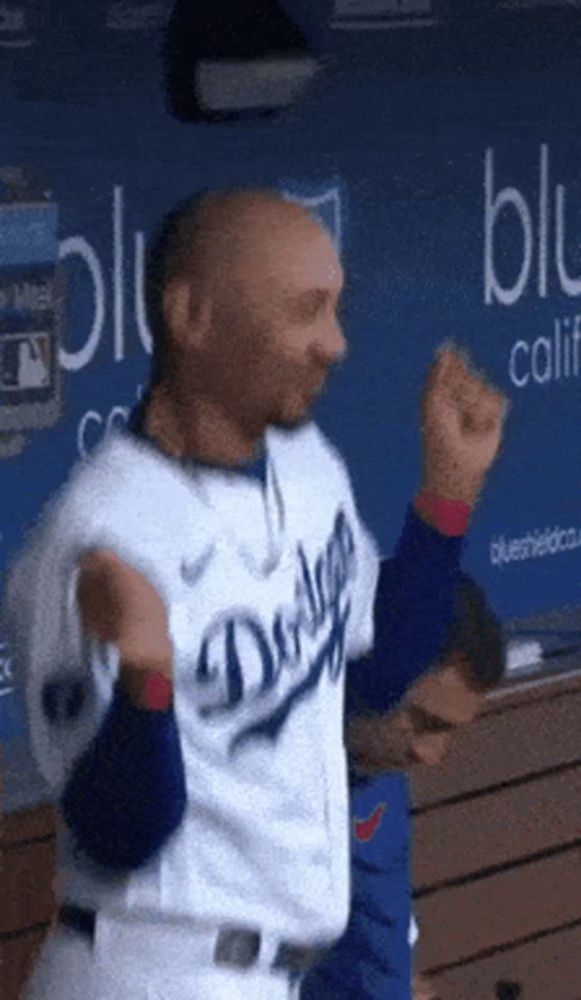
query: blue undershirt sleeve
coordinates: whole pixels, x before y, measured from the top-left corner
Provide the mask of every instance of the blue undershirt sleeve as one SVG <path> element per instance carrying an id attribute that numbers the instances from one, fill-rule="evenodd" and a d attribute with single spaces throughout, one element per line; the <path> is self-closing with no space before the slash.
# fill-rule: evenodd
<path id="1" fill-rule="evenodd" d="M 174 710 L 152 711 L 136 707 L 118 682 L 109 709 L 95 738 L 75 765 L 61 799 L 63 817 L 72 834 L 77 847 L 98 864 L 114 870 L 131 870 L 144 864 L 157 852 L 182 821 L 186 803 L 186 791 L 183 760 Z"/>
<path id="2" fill-rule="evenodd" d="M 464 547 L 464 537 L 444 535 L 426 523 L 410 504 L 393 559 L 382 561 L 374 606 L 375 639 L 372 654 L 347 664 L 346 712 L 348 716 L 362 711 L 387 712 L 403 697 L 409 685 L 435 661 L 443 646 L 452 621 L 455 591 L 461 576 L 461 559 Z"/>

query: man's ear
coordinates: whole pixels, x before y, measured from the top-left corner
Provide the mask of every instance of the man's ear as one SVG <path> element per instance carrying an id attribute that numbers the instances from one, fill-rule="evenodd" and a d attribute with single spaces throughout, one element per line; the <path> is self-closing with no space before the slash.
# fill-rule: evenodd
<path id="1" fill-rule="evenodd" d="M 464 656 L 443 670 L 449 672 L 445 681 L 449 681 L 448 698 L 454 706 L 455 714 L 454 723 L 464 725 L 473 721 L 477 715 L 485 699 L 485 691 L 474 676 L 471 666 Z"/>
<path id="2" fill-rule="evenodd" d="M 464 684 L 472 693 L 477 693 L 483 701 L 489 688 L 480 679 L 474 669 L 472 664 L 467 657 L 461 657 L 456 664 L 456 670 L 458 675 L 462 680 Z"/>
<path id="3" fill-rule="evenodd" d="M 213 306 L 211 297 L 207 294 L 202 298 L 194 294 L 192 284 L 185 280 L 175 280 L 169 283 L 163 294 L 163 314 L 167 330 L 173 345 L 178 349 L 188 346 L 202 347 L 205 341 L 211 325 Z"/>

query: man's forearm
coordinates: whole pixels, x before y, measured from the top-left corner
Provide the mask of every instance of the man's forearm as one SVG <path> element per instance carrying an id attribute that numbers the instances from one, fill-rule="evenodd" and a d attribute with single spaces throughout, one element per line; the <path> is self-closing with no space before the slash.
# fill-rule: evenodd
<path id="1" fill-rule="evenodd" d="M 183 761 L 174 711 L 170 704 L 165 710 L 150 710 L 134 704 L 124 683 L 118 682 L 111 705 L 94 740 L 76 763 L 61 799 L 63 817 L 79 848 L 94 861 L 110 869 L 129 870 L 143 864 L 156 853 L 182 821 L 186 802 L 186 791 Z"/>
<path id="2" fill-rule="evenodd" d="M 374 648 L 371 655 L 349 665 L 347 675 L 347 714 L 368 709 L 378 712 L 388 711 L 400 700 L 409 686 L 436 659 L 442 648 L 453 617 L 455 591 L 460 578 L 464 537 L 444 534 L 424 521 L 410 504 L 393 559 L 382 561 L 374 608 L 375 628 Z"/>

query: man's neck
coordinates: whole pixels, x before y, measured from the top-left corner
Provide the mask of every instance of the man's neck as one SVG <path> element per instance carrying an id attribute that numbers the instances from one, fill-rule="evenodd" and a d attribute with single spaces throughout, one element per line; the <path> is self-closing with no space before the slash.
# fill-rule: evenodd
<path id="1" fill-rule="evenodd" d="M 240 422 L 229 416 L 226 410 L 201 395 L 185 402 L 172 392 L 166 383 L 162 382 L 152 390 L 145 414 L 145 432 L 166 453 L 179 458 L 195 458 L 208 463 L 227 467 L 239 465 L 257 457 L 260 452 L 265 427 L 246 430 Z"/>

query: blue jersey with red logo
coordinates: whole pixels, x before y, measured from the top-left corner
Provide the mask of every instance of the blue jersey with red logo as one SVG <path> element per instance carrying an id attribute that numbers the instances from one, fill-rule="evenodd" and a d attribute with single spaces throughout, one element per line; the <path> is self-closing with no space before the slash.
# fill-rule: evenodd
<path id="1" fill-rule="evenodd" d="M 324 959 L 302 982 L 301 1000 L 412 1000 L 412 979 L 410 933 L 411 909 L 410 834 L 409 788 L 407 776 L 401 771 L 391 771 L 372 777 L 351 779 L 351 914 L 345 933 Z M 463 543 L 457 538 L 441 539 L 423 524 L 417 537 L 423 547 L 437 545 L 437 558 L 431 558 L 430 589 L 419 588 L 414 593 L 423 600 L 423 608 L 413 607 L 409 621 L 423 635 L 403 632 L 395 647 L 390 633 L 378 631 L 372 665 L 368 659 L 350 665 L 347 682 L 347 716 L 381 701 L 383 712 L 395 707 L 409 686 L 430 665 L 435 650 L 441 648 L 452 623 L 455 587 Z M 378 588 L 377 604 L 381 607 L 388 592 L 398 591 L 394 577 L 398 571 L 394 561 L 384 561 Z M 407 661 L 407 668 L 396 671 L 390 688 L 381 690 L 372 668 L 376 666 L 380 672 L 376 676 L 385 678 L 386 670 L 380 670 L 381 664 L 389 665 L 396 648 L 400 665 Z"/>
<path id="2" fill-rule="evenodd" d="M 352 904 L 350 920 L 345 933 L 323 962 L 305 978 L 301 991 L 301 1000 L 400 1000 L 411 1000 L 411 952 L 409 937 L 411 913 L 410 834 L 408 779 L 404 773 L 394 771 L 361 781 L 351 787 L 351 842 Z"/>

